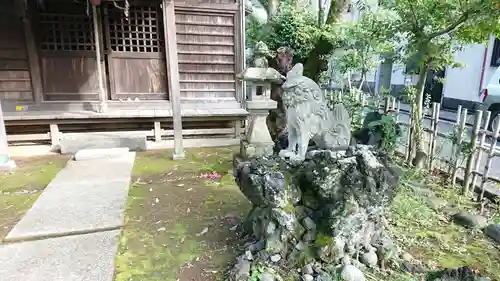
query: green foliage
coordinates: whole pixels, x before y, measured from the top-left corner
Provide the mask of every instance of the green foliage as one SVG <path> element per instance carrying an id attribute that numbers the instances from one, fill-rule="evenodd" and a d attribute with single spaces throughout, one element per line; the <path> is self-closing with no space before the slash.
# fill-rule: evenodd
<path id="1" fill-rule="evenodd" d="M 346 80 L 349 90 L 354 88 L 351 78 L 351 74 L 356 73 L 361 75 L 361 81 L 357 86 L 358 90 L 362 88 L 367 73 L 375 69 L 379 63 L 383 54 L 395 52 L 396 43 L 394 39 L 393 33 L 388 31 L 393 30 L 395 14 L 390 9 L 381 8 L 374 10 L 370 10 L 369 6 L 360 4 L 364 1 L 357 1 L 361 8 L 364 12 L 358 21 L 349 21 L 336 25 L 334 33 L 340 49 L 335 52 L 330 62 L 329 77 L 334 77 L 341 78 L 340 84 L 344 84 Z"/>
<path id="2" fill-rule="evenodd" d="M 364 109 L 361 103 L 361 98 L 363 94 L 360 90 L 354 88 L 347 92 L 341 92 L 337 91 L 328 93 L 327 95 L 328 105 L 330 109 L 333 109 L 334 105 L 338 103 L 342 103 L 345 107 L 348 112 L 351 119 L 351 129 L 354 130 L 360 129 L 362 124 L 362 116 Z"/>
<path id="3" fill-rule="evenodd" d="M 276 281 L 281 281 L 283 280 L 281 276 L 277 273 L 275 269 L 266 266 L 261 264 L 256 264 L 258 265 L 254 265 L 251 269 L 251 273 L 250 277 L 247 281 L 259 281 L 263 280 L 262 277 L 263 274 L 266 273 L 274 277 Z"/>
<path id="4" fill-rule="evenodd" d="M 368 124 L 368 128 L 372 130 L 376 129 L 381 131 L 382 135 L 381 144 L 381 150 L 389 153 L 393 153 L 396 149 L 398 145 L 398 128 L 394 118 L 393 114 L 386 114 L 388 115 L 383 115 L 381 120 L 373 121 Z"/>
<path id="5" fill-rule="evenodd" d="M 262 25 L 254 20 L 247 20 L 246 38 L 247 46 L 252 47 L 259 41 L 263 41 L 271 50 L 275 50 L 282 46 L 294 49 L 294 61 L 304 63 L 320 39 L 328 41 L 333 40 L 332 26 L 318 26 L 316 16 L 304 8 L 297 7 L 283 1 L 280 6 L 276 15 L 269 19 L 268 23 Z"/>
<path id="6" fill-rule="evenodd" d="M 370 70 L 375 68 L 380 62 L 377 55 L 388 52 L 393 52 L 394 48 L 393 35 L 386 30 L 392 30 L 394 23 L 392 19 L 396 15 L 390 10 L 381 8 L 374 11 L 366 11 L 358 21 L 349 21 L 341 24 L 337 27 L 336 32 L 337 39 L 344 50 L 337 60 L 337 68 L 342 73 L 365 73 Z"/>

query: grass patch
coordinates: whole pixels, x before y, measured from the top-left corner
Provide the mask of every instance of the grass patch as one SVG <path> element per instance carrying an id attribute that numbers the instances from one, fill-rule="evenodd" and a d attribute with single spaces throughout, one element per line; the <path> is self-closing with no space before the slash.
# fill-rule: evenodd
<path id="1" fill-rule="evenodd" d="M 230 148 L 205 148 L 186 150 L 186 159 L 179 161 L 171 160 L 172 151 L 138 153 L 133 172 L 132 185 L 127 203 L 126 224 L 120 240 L 119 250 L 117 255 L 115 281 L 144 280 L 152 281 L 199 280 L 216 280 L 222 271 L 235 256 L 239 240 L 237 233 L 232 229 L 249 210 L 250 204 L 239 190 L 229 172 L 232 168 L 232 155 L 236 149 Z"/>
<path id="2" fill-rule="evenodd" d="M 475 230 L 470 230 L 454 224 L 444 214 L 433 211 L 422 198 L 415 194 L 408 188 L 402 187 L 391 206 L 390 215 L 390 229 L 394 237 L 403 248 L 430 267 L 436 267 L 455 268 L 463 266 L 468 266 L 479 271 L 493 280 L 500 280 L 500 250 L 482 232 Z M 468 198 L 459 195 L 458 190 L 451 188 L 445 188 L 432 184 L 427 187 L 434 192 L 438 198 L 445 199 L 452 206 L 471 211 L 477 210 L 477 204 Z"/>
<path id="3" fill-rule="evenodd" d="M 66 156 L 55 155 L 53 156 L 39 157 L 18 159 L 14 159 L 18 167 L 13 171 L 9 173 L 0 173 L 0 208 L 2 211 L 2 216 L 0 216 L 0 240 L 5 237 L 13 226 L 17 223 L 36 200 L 43 190 L 55 176 L 65 165 L 69 158 Z"/>

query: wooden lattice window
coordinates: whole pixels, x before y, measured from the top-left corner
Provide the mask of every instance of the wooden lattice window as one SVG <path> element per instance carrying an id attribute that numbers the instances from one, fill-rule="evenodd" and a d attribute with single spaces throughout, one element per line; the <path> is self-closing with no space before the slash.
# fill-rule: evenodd
<path id="1" fill-rule="evenodd" d="M 115 12 L 108 17 L 110 44 L 111 51 L 129 52 L 152 53 L 161 52 L 163 44 L 162 14 L 159 1 L 158 3 L 145 2 L 130 6 L 128 19 L 121 13 L 116 13 L 116 8 L 110 4 L 108 11 L 115 9 Z"/>
<path id="2" fill-rule="evenodd" d="M 46 7 L 39 13 L 39 19 L 37 27 L 39 31 L 39 45 L 42 50 L 53 51 L 95 51 L 93 24 L 91 16 L 87 15 L 85 5 L 78 4 L 67 5 L 63 2 L 47 1 Z M 62 9 L 61 5 L 66 7 L 66 9 Z M 67 3 L 72 1 L 65 1 Z"/>

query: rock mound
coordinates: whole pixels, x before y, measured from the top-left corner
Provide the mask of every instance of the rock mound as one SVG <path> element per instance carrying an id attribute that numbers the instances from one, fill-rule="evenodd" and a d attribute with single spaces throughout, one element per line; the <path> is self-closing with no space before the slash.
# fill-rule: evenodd
<path id="1" fill-rule="evenodd" d="M 360 270 L 366 267 L 383 267 L 389 262 L 398 257 L 397 250 L 386 231 L 386 223 L 384 212 L 395 196 L 399 179 L 397 173 L 391 169 L 382 156 L 367 146 L 353 146 L 344 151 L 317 150 L 309 152 L 307 158 L 302 164 L 295 166 L 288 162 L 277 158 L 259 158 L 240 163 L 235 171 L 236 181 L 241 191 L 253 203 L 253 208 L 244 222 L 244 231 L 254 239 L 248 246 L 245 255 L 239 257 L 230 279 L 239 281 L 246 280 L 250 274 L 249 269 L 259 266 L 259 272 L 267 272 L 263 267 L 272 271 L 278 268 L 292 273 L 300 271 L 302 280 L 329 280 L 335 276 L 352 277 L 359 281 L 365 280 Z"/>

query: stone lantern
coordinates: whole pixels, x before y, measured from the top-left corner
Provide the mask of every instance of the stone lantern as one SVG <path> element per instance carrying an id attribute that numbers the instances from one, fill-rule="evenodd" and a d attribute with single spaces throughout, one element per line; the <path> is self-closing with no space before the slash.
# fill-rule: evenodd
<path id="1" fill-rule="evenodd" d="M 268 67 L 267 57 L 271 55 L 266 45 L 262 42 L 258 42 L 255 47 L 254 52 L 254 65 L 248 68 L 241 73 L 237 75 L 237 78 L 247 82 L 250 88 L 250 92 L 247 98 L 246 107 L 249 113 L 249 117 L 244 136 L 241 141 L 240 154 L 243 158 L 254 157 L 268 156 L 273 154 L 273 149 L 274 143 L 272 139 L 267 126 L 266 119 L 269 113 L 269 110 L 277 108 L 277 102 L 270 99 L 271 85 L 273 83 L 283 82 L 285 78 L 277 70 Z"/>
<path id="2" fill-rule="evenodd" d="M 8 151 L 8 147 L 7 136 L 4 121 L 2 107 L 2 103 L 0 100 L 0 172 L 3 171 L 10 171 L 17 167 L 14 161 L 10 159 Z"/>

